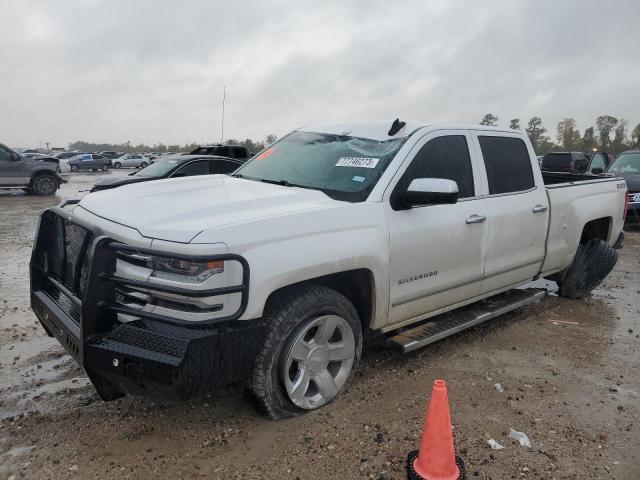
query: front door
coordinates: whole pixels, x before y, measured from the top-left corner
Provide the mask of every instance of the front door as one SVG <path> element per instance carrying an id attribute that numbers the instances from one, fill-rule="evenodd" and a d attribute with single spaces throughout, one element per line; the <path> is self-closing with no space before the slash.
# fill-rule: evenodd
<path id="1" fill-rule="evenodd" d="M 390 236 L 390 312 L 388 325 L 406 323 L 428 314 L 479 295 L 481 291 L 487 236 L 487 209 L 477 178 L 478 165 L 475 157 L 470 134 L 464 130 L 433 132 L 424 136 L 414 147 L 394 179 L 395 184 L 386 205 Z M 414 178 L 443 178 L 457 181 L 460 199 L 454 204 L 430 205 L 403 210 L 394 208 L 394 196 L 404 190 Z"/>
<path id="2" fill-rule="evenodd" d="M 21 157 L 17 160 L 11 159 L 12 152 L 0 146 L 0 185 L 26 185 L 29 179 L 25 177 L 25 160 Z"/>

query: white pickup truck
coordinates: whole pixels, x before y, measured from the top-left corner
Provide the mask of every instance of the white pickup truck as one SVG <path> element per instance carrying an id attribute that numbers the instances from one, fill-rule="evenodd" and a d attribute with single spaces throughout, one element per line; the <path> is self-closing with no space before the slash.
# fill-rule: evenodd
<path id="1" fill-rule="evenodd" d="M 230 176 L 212 175 L 137 184 L 87 195 L 80 201 L 48 209 L 42 214 L 31 260 L 32 308 L 49 334 L 56 337 L 80 363 L 105 401 L 130 393 L 184 399 L 242 380 L 261 411 L 273 419 L 317 409 L 336 398 L 345 389 L 359 362 L 364 332 L 375 332 L 406 352 L 538 299 L 544 291 L 520 287 L 540 277 L 554 278 L 563 297 L 586 297 L 614 267 L 623 238 L 626 186 L 623 178 L 541 172 L 528 138 L 518 131 L 479 127 L 396 122 L 310 126 L 294 131 L 251 159 Z"/>

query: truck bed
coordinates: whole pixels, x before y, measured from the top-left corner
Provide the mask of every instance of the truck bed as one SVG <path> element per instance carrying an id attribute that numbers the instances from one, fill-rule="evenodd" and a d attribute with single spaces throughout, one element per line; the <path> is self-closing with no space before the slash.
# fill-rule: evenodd
<path id="1" fill-rule="evenodd" d="M 551 185 L 565 183 L 571 183 L 592 180 L 599 180 L 607 177 L 590 174 L 581 174 L 565 172 L 560 172 L 542 171 L 543 180 L 545 185 Z"/>

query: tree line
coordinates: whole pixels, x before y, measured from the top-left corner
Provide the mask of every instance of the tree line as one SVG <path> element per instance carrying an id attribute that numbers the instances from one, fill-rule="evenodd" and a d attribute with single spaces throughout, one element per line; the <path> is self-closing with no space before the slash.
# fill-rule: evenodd
<path id="1" fill-rule="evenodd" d="M 68 150 L 79 150 L 83 152 L 113 151 L 120 152 L 136 153 L 155 152 L 159 153 L 174 152 L 178 153 L 191 152 L 201 144 L 193 143 L 181 145 L 175 144 L 171 145 L 167 145 L 160 143 L 149 145 L 142 143 L 134 145 L 128 141 L 120 144 L 100 143 L 94 143 L 82 141 L 76 141 L 69 144 Z M 263 149 L 277 140 L 276 135 L 270 134 L 262 141 L 254 141 L 251 139 L 240 140 L 236 139 L 227 139 L 224 144 L 242 145 L 246 147 L 249 151 L 254 153 Z M 212 142 L 204 144 L 214 144 L 218 142 Z"/>
<path id="2" fill-rule="evenodd" d="M 547 129 L 543 126 L 541 118 L 536 116 L 529 120 L 525 129 L 537 154 L 542 155 L 555 150 L 590 152 L 596 150 L 616 154 L 632 148 L 640 148 L 640 122 L 629 133 L 627 120 L 609 115 L 601 115 L 596 118 L 595 124 L 586 128 L 582 134 L 576 126 L 576 120 L 570 117 L 565 118 L 557 124 L 555 144 L 547 133 Z M 498 126 L 498 119 L 496 115 L 490 113 L 485 115 L 480 122 L 481 125 Z M 522 130 L 519 118 L 510 119 L 509 129 Z"/>

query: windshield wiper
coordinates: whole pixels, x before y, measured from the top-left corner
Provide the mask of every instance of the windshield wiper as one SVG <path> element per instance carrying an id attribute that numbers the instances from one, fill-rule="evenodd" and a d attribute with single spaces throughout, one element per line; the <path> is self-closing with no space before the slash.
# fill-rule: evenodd
<path id="1" fill-rule="evenodd" d="M 234 174 L 229 175 L 234 178 L 245 178 L 242 174 L 238 173 L 234 173 Z"/>
<path id="2" fill-rule="evenodd" d="M 283 186 L 288 187 L 310 188 L 312 188 L 306 186 L 294 184 L 289 182 L 288 181 L 283 179 L 279 180 L 260 179 L 261 182 L 266 183 L 274 184 Z"/>

